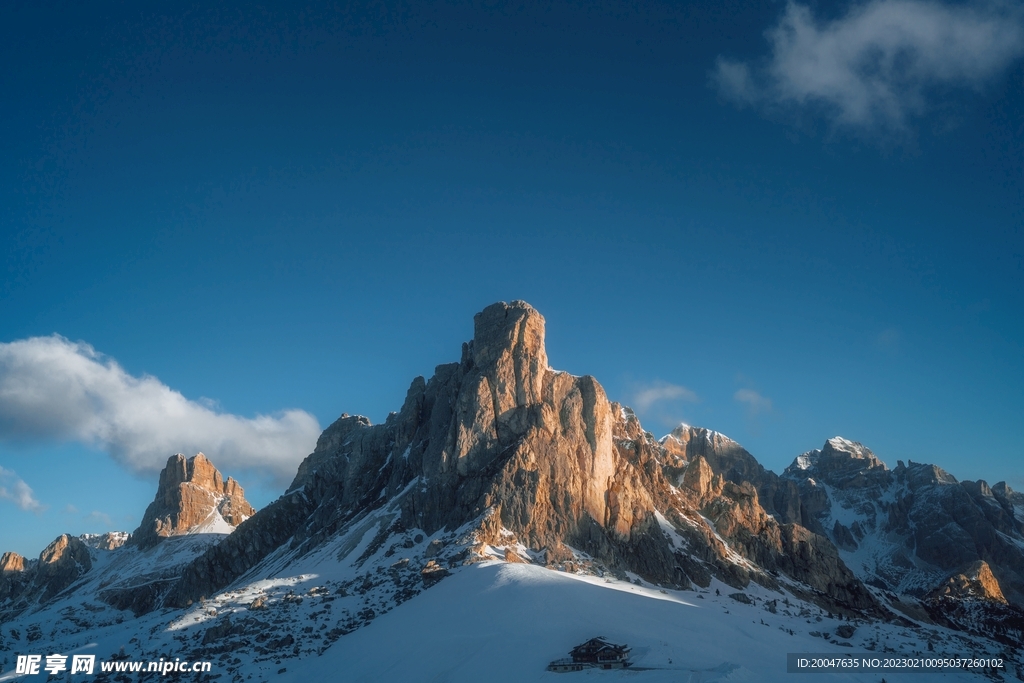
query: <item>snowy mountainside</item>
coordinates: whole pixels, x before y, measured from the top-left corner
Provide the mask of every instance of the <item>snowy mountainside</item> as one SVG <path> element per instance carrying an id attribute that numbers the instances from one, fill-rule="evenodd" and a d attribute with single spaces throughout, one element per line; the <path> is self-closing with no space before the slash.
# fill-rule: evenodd
<path id="1" fill-rule="evenodd" d="M 633 670 L 600 674 L 616 679 L 641 675 L 649 681 L 781 681 L 786 674 L 784 652 L 871 652 L 904 654 L 993 652 L 990 641 L 934 625 L 838 617 L 782 588 L 771 589 L 752 583 L 742 592 L 714 578 L 706 588 L 682 591 L 658 587 L 630 574 L 618 578 L 581 552 L 551 568 L 527 562 L 530 552 L 503 532 L 509 543 L 502 547 L 482 545 L 468 527 L 427 537 L 416 531 L 379 535 L 390 526 L 386 507 L 314 551 L 299 557 L 286 553 L 266 559 L 258 572 L 183 610 L 161 609 L 135 618 L 97 603 L 79 591 L 79 605 L 55 604 L 12 626 L 22 636 L 40 634 L 36 641 L 57 652 L 88 652 L 106 660 L 115 655 L 147 661 L 176 657 L 189 661 L 209 660 L 223 677 L 235 681 L 305 680 L 331 677 L 344 670 L 346 681 L 419 680 L 475 681 L 556 680 L 544 667 L 578 643 L 599 634 L 633 647 Z M 878 675 L 842 674 L 835 680 L 877 681 Z M 950 673 L 938 680 L 977 680 L 976 674 Z M 419 569 L 433 562 L 445 576 L 433 577 Z M 31 643 L 8 641 L 19 651 L 31 650 Z"/>
<path id="2" fill-rule="evenodd" d="M 38 559 L 26 560 L 15 553 L 5 553 L 0 564 L 0 621 L 8 622 L 23 614 L 28 617 L 55 604 L 74 603 L 83 597 L 138 614 L 153 609 L 162 598 L 167 588 L 177 582 L 182 568 L 201 556 L 234 530 L 236 524 L 255 512 L 245 500 L 241 487 L 231 477 L 225 481 L 219 471 L 201 453 L 188 459 L 179 454 L 172 456 L 161 474 L 155 496 L 135 533 L 113 532 L 80 536 L 61 535 L 44 549 Z"/>
<path id="3" fill-rule="evenodd" d="M 1004 494 L 1001 499 L 983 482 L 961 482 L 935 466 L 910 462 L 891 471 L 863 445 L 836 438 L 828 440 L 824 448 L 799 456 L 783 476 L 799 483 L 803 499 L 817 501 L 814 518 L 862 574 L 884 589 L 920 595 L 936 585 L 932 578 L 941 579 L 973 561 L 985 560 L 995 567 L 1006 564 L 1005 570 L 993 570 L 1012 591 L 1021 579 L 1020 570 L 1024 565 L 1020 521 Z M 995 488 L 1017 496 L 1002 483 Z"/>
<path id="4" fill-rule="evenodd" d="M 844 561 L 862 581 L 890 597 L 897 608 L 904 600 L 923 600 L 951 576 L 981 562 L 989 568 L 1010 606 L 1024 607 L 1024 536 L 1018 509 L 1013 502 L 1020 496 L 1002 482 L 991 488 L 983 481 L 958 482 L 952 475 L 932 465 L 900 462 L 892 471 L 864 445 L 837 437 L 827 441 L 823 448 L 800 455 L 782 476 L 798 484 L 805 511 L 837 547 Z"/>
<path id="5" fill-rule="evenodd" d="M 675 591 L 613 579 L 551 571 L 532 565 L 491 562 L 464 568 L 434 588 L 343 639 L 324 654 L 299 668 L 288 666 L 280 681 L 299 681 L 343 671 L 346 680 L 355 683 L 386 680 L 433 681 L 557 681 L 564 675 L 545 671 L 546 665 L 587 639 L 600 635 L 632 647 L 633 668 L 627 670 L 582 672 L 571 676 L 598 676 L 603 680 L 638 680 L 655 682 L 786 681 L 792 677 L 786 673 L 785 652 L 833 652 L 841 656 L 852 648 L 905 653 L 928 652 L 929 641 L 937 651 L 977 648 L 979 643 L 943 629 L 925 629 L 889 624 L 850 622 L 827 617 L 817 607 L 755 585 L 744 594 L 751 605 L 728 596 L 735 590 L 717 581 L 699 591 Z M 828 679 L 878 683 L 880 674 L 835 674 Z M 957 672 L 933 677 L 928 680 L 979 681 L 977 674 Z M 844 625 L 854 632 L 849 639 L 834 635 Z"/>
<path id="6" fill-rule="evenodd" d="M 629 408 L 610 401 L 595 378 L 555 371 L 547 363 L 543 317 L 523 301 L 490 305 L 474 318 L 474 335 L 458 360 L 412 381 L 402 407 L 382 424 L 344 414 L 325 430 L 282 497 L 257 512 L 247 505 L 237 482 L 222 477 L 204 456 L 170 458 L 156 497 L 132 538 L 65 540 L 66 572 L 27 608 L 0 615 L 0 661 L 37 646 L 64 652 L 80 649 L 150 661 L 170 657 L 213 661 L 218 675 L 237 683 L 345 672 L 358 680 L 474 680 L 483 673 L 495 680 L 544 678 L 544 665 L 586 638 L 603 635 L 634 646 L 638 669 L 609 676 L 642 675 L 654 680 L 769 680 L 785 672 L 780 653 L 866 650 L 903 653 L 996 654 L 1018 664 L 1021 640 L 1013 572 L 1020 571 L 1020 496 L 1004 485 L 961 484 L 931 466 L 887 467 L 862 445 L 837 438 L 802 456 L 781 476 L 762 467 L 742 446 L 718 432 L 684 425 L 658 441 Z M 40 564 L 5 555 L 0 586 L 29 585 Z M 984 567 L 960 562 L 989 558 Z M 878 680 L 843 674 L 845 680 Z"/>

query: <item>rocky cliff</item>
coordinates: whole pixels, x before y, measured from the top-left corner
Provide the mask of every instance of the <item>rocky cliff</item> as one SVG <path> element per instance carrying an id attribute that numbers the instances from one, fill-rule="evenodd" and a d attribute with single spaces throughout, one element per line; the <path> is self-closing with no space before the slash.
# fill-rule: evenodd
<path id="1" fill-rule="evenodd" d="M 158 605 L 168 587 L 177 581 L 182 568 L 217 542 L 255 512 L 245 499 L 242 488 L 231 477 L 226 480 L 202 453 L 187 460 L 181 455 L 172 456 L 161 473 L 155 499 L 148 507 L 139 528 L 131 535 L 121 532 L 76 536 L 62 535 L 45 548 L 37 560 L 26 560 L 16 553 L 4 553 L 0 559 L 0 622 L 45 606 L 63 593 L 79 591 L 119 609 L 129 609 L 136 613 L 148 612 Z"/>
<path id="2" fill-rule="evenodd" d="M 929 598 L 942 598 L 960 600 L 976 600 L 996 602 L 1005 604 L 1007 602 L 1000 586 L 987 563 L 983 561 L 977 561 L 968 567 L 964 572 L 955 574 L 930 593 Z"/>
<path id="3" fill-rule="evenodd" d="M 70 586 L 92 568 L 92 559 L 88 547 L 78 538 L 64 534 L 57 538 L 44 549 L 37 560 L 29 563 L 16 553 L 5 553 L 0 560 L 0 616 L 17 613 L 34 603 L 46 602 Z"/>
<path id="4" fill-rule="evenodd" d="M 713 472 L 738 485 L 748 484 L 757 489 L 760 504 L 781 523 L 793 523 L 801 525 L 823 536 L 823 531 L 813 515 L 805 514 L 797 484 L 781 477 L 766 469 L 738 443 L 723 434 L 707 429 L 682 424 L 659 441 L 669 455 L 677 459 L 677 463 L 684 464 L 699 456 L 705 459 Z"/>
<path id="5" fill-rule="evenodd" d="M 208 532 L 226 533 L 256 512 L 245 499 L 242 487 L 229 476 L 226 481 L 204 454 L 200 453 L 189 459 L 180 454 L 172 455 L 160 474 L 158 488 L 154 501 L 148 506 L 141 523 L 127 543 L 143 548 L 151 547 L 165 538 L 184 534 Z"/>
<path id="6" fill-rule="evenodd" d="M 788 620 L 784 631 L 834 619 L 836 629 L 809 631 L 814 638 L 860 633 L 860 647 L 887 647 L 878 629 L 928 628 L 928 641 L 991 644 L 991 637 L 1015 647 L 1024 642 L 1024 614 L 1019 607 L 1024 498 L 1003 483 L 958 482 L 939 468 L 912 463 L 890 469 L 864 445 L 837 437 L 798 457 L 782 475 L 766 470 L 739 444 L 716 431 L 683 425 L 658 441 L 629 408 L 610 401 L 595 378 L 556 371 L 547 364 L 544 317 L 524 302 L 491 305 L 474 317 L 473 338 L 463 345 L 458 362 L 437 366 L 431 379 L 414 378 L 400 410 L 376 426 L 364 417 L 344 414 L 326 429 L 281 498 L 255 514 L 235 481 L 223 478 L 203 455 L 171 457 L 140 527 L 126 544 L 124 534 L 60 538 L 33 561 L 9 552 L 0 558 L 0 620 L 6 628 L 42 634 L 37 615 L 48 614 L 48 633 L 63 633 L 71 648 L 98 627 L 115 628 L 135 613 L 135 655 L 153 660 L 170 652 L 196 660 L 221 658 L 228 674 L 242 681 L 246 659 L 265 663 L 325 653 L 332 643 L 451 576 L 489 559 L 604 577 L 611 586 L 625 580 L 654 595 L 681 588 L 699 600 L 745 605 Z M 162 651 L 145 644 L 162 632 Z M 747 628 L 747 615 L 736 615 L 738 628 Z M 849 626 L 850 618 L 872 630 Z"/>
<path id="7" fill-rule="evenodd" d="M 490 548 L 554 565 L 586 557 L 609 570 L 667 586 L 707 585 L 713 575 L 739 588 L 751 581 L 776 586 L 780 573 L 807 585 L 807 593 L 837 609 L 876 610 L 872 596 L 842 562 L 829 540 L 787 518 L 779 521 L 762 507 L 758 486 L 713 474 L 706 457 L 729 449 L 699 450 L 658 442 L 627 408 L 610 401 L 594 377 L 577 377 L 548 367 L 543 317 L 526 303 L 492 304 L 474 318 L 474 338 L 463 346 L 460 362 L 437 366 L 433 378 L 413 380 L 401 410 L 376 427 L 365 418 L 344 415 L 324 431 L 313 453 L 302 463 L 287 494 L 245 523 L 231 537 L 189 566 L 167 603 L 182 606 L 229 584 L 272 553 L 308 551 L 389 503 L 395 510 L 377 542 L 407 530 L 473 529 L 476 556 Z M 786 482 L 775 489 L 796 491 Z"/>
<path id="8" fill-rule="evenodd" d="M 809 525 L 829 537 L 860 579 L 887 592 L 915 596 L 954 595 L 964 576 L 983 575 L 991 579 L 984 584 L 1018 608 L 1024 606 L 1024 544 L 1018 495 L 1003 482 L 991 487 L 984 481 L 960 481 L 936 466 L 910 462 L 890 469 L 864 445 L 837 437 L 827 441 L 822 448 L 798 456 L 782 476 L 798 485 L 803 515 L 810 519 Z"/>

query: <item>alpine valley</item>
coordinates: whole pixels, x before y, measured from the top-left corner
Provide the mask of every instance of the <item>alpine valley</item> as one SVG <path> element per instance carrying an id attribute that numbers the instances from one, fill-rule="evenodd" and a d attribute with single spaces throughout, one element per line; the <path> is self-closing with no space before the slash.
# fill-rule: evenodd
<path id="1" fill-rule="evenodd" d="M 100 660 L 210 660 L 211 672 L 170 674 L 187 681 L 525 681 L 592 676 L 643 681 L 787 681 L 786 653 L 878 652 L 899 655 L 1002 657 L 1006 670 L 889 675 L 885 680 L 1024 680 L 1024 497 L 1003 483 L 959 481 L 935 466 L 907 461 L 888 466 L 861 443 L 837 437 L 800 456 L 780 475 L 765 469 L 739 443 L 708 429 L 681 425 L 660 440 L 644 429 L 630 408 L 609 401 L 597 380 L 549 368 L 543 317 L 527 303 L 493 304 L 474 316 L 474 338 L 463 345 L 460 359 L 412 381 L 401 409 L 379 425 L 345 413 L 325 430 L 280 499 L 254 512 L 237 481 L 223 476 L 205 455 L 170 457 L 156 495 L 135 532 L 57 538 L 34 560 L 6 552 L 0 560 L 0 681 L 14 678 L 17 654 L 91 653 Z M 630 645 L 632 667 L 554 674 L 546 665 L 595 635 Z M 811 675 L 817 678 L 878 682 L 879 672 Z M 69 679 L 135 680 L 126 673 L 98 673 Z"/>

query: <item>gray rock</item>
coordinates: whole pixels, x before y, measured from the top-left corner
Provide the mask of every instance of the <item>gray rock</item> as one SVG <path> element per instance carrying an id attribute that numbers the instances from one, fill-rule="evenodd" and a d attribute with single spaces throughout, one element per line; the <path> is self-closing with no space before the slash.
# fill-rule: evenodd
<path id="1" fill-rule="evenodd" d="M 706 431 L 677 432 L 677 439 L 660 443 L 644 430 L 631 410 L 608 400 L 601 385 L 591 376 L 576 377 L 547 367 L 544 318 L 525 302 L 491 305 L 474 318 L 474 339 L 463 345 L 461 361 L 437 367 L 431 380 L 414 379 L 401 410 L 376 426 L 363 417 L 344 415 L 323 432 L 314 451 L 301 465 L 288 492 L 187 568 L 165 602 L 179 607 L 228 584 L 286 542 L 301 555 L 357 520 L 369 504 L 401 495 L 393 528 L 430 533 L 476 523 L 477 543 L 501 546 L 505 530 L 553 566 L 574 561 L 569 546 L 584 552 L 614 572 L 632 571 L 651 583 L 679 588 L 708 585 L 713 575 L 740 589 L 753 580 L 775 588 L 774 571 L 790 572 L 810 580 L 822 600 L 844 600 L 857 610 L 874 606 L 872 600 L 821 537 L 800 536 L 803 545 L 785 540 L 796 535 L 761 506 L 758 486 L 770 491 L 791 518 L 801 514 L 796 484 L 766 472 L 733 441 Z M 367 553 L 387 542 L 392 530 L 383 526 Z M 660 513 L 686 547 L 680 546 L 660 527 Z M 739 552 L 763 569 L 736 564 L 732 552 Z M 440 557 L 443 545 L 435 540 L 426 551 L 427 558 Z M 729 470 L 729 479 L 709 465 L 708 458 Z M 740 480 L 747 475 L 759 480 L 759 485 Z M 673 486 L 683 484 L 684 501 Z M 819 571 L 813 559 L 826 558 Z"/>
<path id="2" fill-rule="evenodd" d="M 837 637 L 848 639 L 852 637 L 856 631 L 856 628 L 852 625 L 848 624 L 844 624 L 839 626 L 835 628 L 835 633 Z"/>
<path id="3" fill-rule="evenodd" d="M 935 465 L 900 461 L 892 471 L 864 445 L 837 437 L 819 449 L 800 455 L 782 476 L 798 484 L 805 526 L 827 536 L 840 550 L 854 551 L 863 543 L 871 544 L 879 555 L 878 562 L 857 567 L 859 580 L 878 586 L 891 587 L 905 586 L 919 598 L 945 584 L 948 578 L 982 562 L 989 568 L 996 591 L 1011 604 L 1024 608 L 1024 529 L 1018 516 L 1023 499 L 1003 482 L 991 487 L 984 481 L 959 482 L 951 475 Z M 832 517 L 834 512 L 860 518 L 848 527 Z"/>

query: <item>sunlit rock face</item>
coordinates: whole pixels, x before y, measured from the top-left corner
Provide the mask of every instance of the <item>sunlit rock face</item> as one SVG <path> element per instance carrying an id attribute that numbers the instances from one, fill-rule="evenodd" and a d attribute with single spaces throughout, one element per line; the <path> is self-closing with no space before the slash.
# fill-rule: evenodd
<path id="1" fill-rule="evenodd" d="M 527 303 L 490 305 L 475 316 L 473 338 L 463 345 L 457 362 L 437 366 L 430 379 L 414 378 L 401 408 L 380 425 L 346 413 L 327 428 L 281 498 L 255 514 L 236 483 L 222 476 L 204 455 L 170 457 L 144 521 L 127 544 L 123 533 L 59 538 L 36 560 L 9 553 L 0 558 L 0 622 L 27 626 L 41 613 L 76 616 L 75 629 L 171 621 L 164 634 L 195 661 L 235 652 L 229 671 L 240 677 L 250 661 L 325 654 L 332 643 L 437 585 L 451 585 L 478 569 L 467 566 L 491 560 L 605 578 L 590 585 L 614 585 L 623 579 L 653 594 L 693 589 L 694 602 L 761 595 L 766 613 L 801 626 L 817 612 L 892 626 L 906 618 L 1018 642 L 1022 620 L 1014 574 L 1022 565 L 1012 549 L 1019 544 L 1024 499 L 1004 484 L 960 483 L 937 467 L 912 463 L 890 469 L 864 445 L 838 437 L 801 456 L 781 476 L 765 469 L 737 442 L 709 429 L 682 424 L 660 440 L 645 430 L 633 410 L 610 400 L 596 379 L 553 370 L 547 362 L 544 318 Z M 743 592 L 711 590 L 714 579 Z"/>
<path id="2" fill-rule="evenodd" d="M 4 552 L 0 558 L 0 574 L 11 572 L 20 572 L 24 570 L 25 566 L 25 559 L 17 553 L 13 552 Z"/>
<path id="3" fill-rule="evenodd" d="M 143 548 L 151 547 L 164 538 L 198 532 L 224 533 L 253 515 L 255 511 L 245 499 L 242 487 L 230 477 L 225 481 L 221 474 L 204 454 L 200 453 L 189 459 L 180 454 L 172 455 L 160 475 L 158 489 L 154 500 L 146 510 L 142 522 L 127 543 Z"/>
<path id="4" fill-rule="evenodd" d="M 363 417 L 344 415 L 323 432 L 313 453 L 302 463 L 288 493 L 191 566 L 169 598 L 169 604 L 184 605 L 227 584 L 286 542 L 292 550 L 311 549 L 370 511 L 396 500 L 395 530 L 419 529 L 427 533 L 473 525 L 481 546 L 510 536 L 550 564 L 580 550 L 618 573 L 630 572 L 665 586 L 707 585 L 713 575 L 741 588 L 752 580 L 775 586 L 780 572 L 807 582 L 816 597 L 855 609 L 873 609 L 876 603 L 843 564 L 828 539 L 798 526 L 799 506 L 786 497 L 795 497 L 796 485 L 764 471 L 748 453 L 726 437 L 709 432 L 679 432 L 668 446 L 644 430 L 631 410 L 610 401 L 596 379 L 552 370 L 547 361 L 544 318 L 529 303 L 493 304 L 474 316 L 474 338 L 463 346 L 460 362 L 437 366 L 432 379 L 413 379 L 402 408 L 378 426 Z M 779 520 L 761 505 L 759 486 L 793 510 Z M 733 480 L 713 473 L 708 458 L 721 464 L 729 457 Z M 741 479 L 749 471 L 758 484 Z"/>
<path id="5" fill-rule="evenodd" d="M 58 537 L 43 550 L 37 560 L 29 562 L 16 553 L 4 553 L 0 560 L 0 615 L 17 613 L 34 604 L 48 601 L 71 585 L 92 568 L 92 559 L 88 547 L 79 538 L 65 534 Z"/>
<path id="6" fill-rule="evenodd" d="M 988 564 L 983 561 L 977 561 L 967 568 L 964 572 L 955 574 L 930 594 L 930 598 L 942 598 L 971 601 L 976 600 L 988 601 L 1005 604 L 1007 602 L 998 581 L 993 574 Z"/>
<path id="7" fill-rule="evenodd" d="M 226 480 L 202 453 L 188 460 L 180 455 L 172 456 L 161 473 L 157 494 L 147 510 L 142 523 L 133 535 L 120 531 L 74 536 L 66 534 L 59 536 L 42 551 L 37 559 L 27 560 L 16 553 L 4 553 L 0 558 L 0 623 L 41 610 L 58 600 L 98 601 L 120 610 L 129 610 L 137 614 L 149 612 L 160 605 L 170 587 L 178 582 L 182 569 L 233 531 L 235 527 L 256 512 L 245 500 L 242 489 L 231 477 Z"/>

